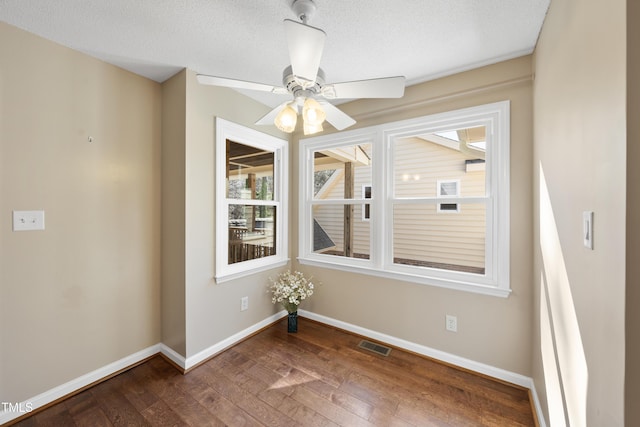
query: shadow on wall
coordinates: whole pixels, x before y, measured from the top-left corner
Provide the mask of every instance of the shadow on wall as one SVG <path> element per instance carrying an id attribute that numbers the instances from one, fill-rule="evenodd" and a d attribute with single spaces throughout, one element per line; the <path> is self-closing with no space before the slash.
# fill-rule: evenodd
<path id="1" fill-rule="evenodd" d="M 541 348 L 549 415 L 549 424 L 553 426 L 586 425 L 587 394 L 588 384 L 588 370 L 569 280 L 565 265 L 561 244 L 543 169 L 540 163 L 539 177 L 540 229 L 540 246 L 542 258 L 542 265 L 540 289 L 540 311 Z"/>

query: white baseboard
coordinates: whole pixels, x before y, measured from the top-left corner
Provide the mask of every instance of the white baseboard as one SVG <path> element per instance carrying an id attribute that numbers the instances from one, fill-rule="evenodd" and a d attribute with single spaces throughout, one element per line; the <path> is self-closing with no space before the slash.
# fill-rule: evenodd
<path id="1" fill-rule="evenodd" d="M 184 371 L 186 364 L 185 357 L 180 354 L 168 346 L 163 343 L 160 343 L 159 346 L 160 353 L 165 356 Z"/>
<path id="2" fill-rule="evenodd" d="M 400 348 L 463 368 L 530 389 L 533 397 L 535 410 L 541 427 L 546 427 L 538 398 L 532 378 L 489 365 L 408 341 L 365 328 L 305 310 L 298 310 L 298 315 L 329 325 Z"/>
<path id="3" fill-rule="evenodd" d="M 6 423 L 26 414 L 22 409 L 35 410 L 107 377 L 117 372 L 125 369 L 155 354 L 161 353 L 167 357 L 183 370 L 187 370 L 193 367 L 265 327 L 285 316 L 287 312 L 283 310 L 205 349 L 186 359 L 169 347 L 161 343 L 147 348 L 38 395 L 23 402 L 15 402 L 19 410 L 11 412 L 0 410 L 0 425 Z M 419 354 L 424 355 L 457 366 L 477 372 L 530 389 L 539 421 L 541 427 L 547 427 L 544 418 L 533 380 L 525 376 L 414 343 L 328 317 L 304 310 L 298 310 L 299 315 L 329 325 Z"/>
<path id="4" fill-rule="evenodd" d="M 77 391 L 91 384 L 101 380 L 112 375 L 160 352 L 160 345 L 156 344 L 91 372 L 47 391 L 23 402 L 11 402 L 19 409 L 11 411 L 5 411 L 4 408 L 0 408 L 0 425 L 6 423 L 44 406 L 61 398 Z"/>
<path id="5" fill-rule="evenodd" d="M 218 353 L 240 341 L 263 328 L 266 327 L 280 319 L 286 315 L 286 311 L 283 310 L 243 330 L 187 358 L 184 362 L 184 366 L 180 365 L 182 367 L 187 370 L 197 365 Z"/>
<path id="6" fill-rule="evenodd" d="M 535 383 L 532 379 L 530 388 L 531 394 L 533 401 L 534 407 L 536 411 L 539 427 L 546 427 L 546 423 L 545 419 L 544 414 L 541 407 L 539 397 L 536 390 Z"/>
<path id="7" fill-rule="evenodd" d="M 73 393 L 91 384 L 108 377 L 117 372 L 132 366 L 143 360 L 156 354 L 161 353 L 182 369 L 187 370 L 193 367 L 265 327 L 285 316 L 287 312 L 283 310 L 241 331 L 186 359 L 181 355 L 163 343 L 159 343 L 70 381 L 38 395 L 23 402 L 10 402 L 13 410 L 7 411 L 0 405 L 0 425 L 6 423 Z"/>

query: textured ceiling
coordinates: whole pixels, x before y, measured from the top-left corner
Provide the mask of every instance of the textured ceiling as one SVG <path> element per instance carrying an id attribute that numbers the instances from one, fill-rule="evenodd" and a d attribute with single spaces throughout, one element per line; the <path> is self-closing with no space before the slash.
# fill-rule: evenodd
<path id="1" fill-rule="evenodd" d="M 282 70 L 289 64 L 283 19 L 296 19 L 289 6 L 290 0 L 0 0 L 0 20 L 157 81 L 162 82 L 184 67 L 200 73 L 277 85 L 281 85 Z M 465 70 L 532 53 L 550 1 L 549 0 L 316 0 L 317 11 L 308 24 L 324 30 L 327 34 L 321 65 L 329 83 L 399 75 L 405 75 L 409 85 Z M 283 99 L 270 94 L 242 91 L 270 106 L 278 105 Z"/>

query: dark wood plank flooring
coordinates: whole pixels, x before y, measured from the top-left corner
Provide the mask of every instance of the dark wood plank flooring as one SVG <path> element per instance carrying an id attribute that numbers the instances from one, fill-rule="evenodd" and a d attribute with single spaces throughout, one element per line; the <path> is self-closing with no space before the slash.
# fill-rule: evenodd
<path id="1" fill-rule="evenodd" d="M 286 333 L 286 318 L 220 354 L 183 376 L 160 355 L 15 424 L 21 426 L 356 426 L 535 426 L 527 389 L 506 384 L 396 349 L 387 358 L 359 348 L 360 337 L 303 318 L 299 319 L 299 333 Z"/>

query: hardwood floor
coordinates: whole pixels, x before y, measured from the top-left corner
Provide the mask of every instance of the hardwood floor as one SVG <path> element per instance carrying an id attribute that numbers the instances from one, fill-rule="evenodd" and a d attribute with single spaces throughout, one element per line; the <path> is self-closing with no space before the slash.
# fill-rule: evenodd
<path id="1" fill-rule="evenodd" d="M 387 358 L 359 348 L 360 337 L 303 318 L 299 319 L 299 333 L 286 333 L 286 318 L 231 348 L 184 375 L 159 356 L 19 422 L 17 426 L 338 426 L 531 426 L 535 424 L 527 390 L 483 377 L 396 349 Z"/>

